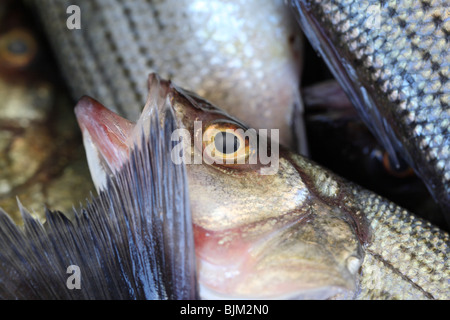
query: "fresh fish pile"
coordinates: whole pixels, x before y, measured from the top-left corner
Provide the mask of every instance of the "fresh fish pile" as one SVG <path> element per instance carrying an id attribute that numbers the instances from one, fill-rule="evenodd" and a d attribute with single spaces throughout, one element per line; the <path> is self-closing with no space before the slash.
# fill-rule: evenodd
<path id="1" fill-rule="evenodd" d="M 257 2 L 191 1 L 80 1 L 30 1 L 39 12 L 75 96 L 90 94 L 119 114 L 114 113 L 92 98 L 83 97 L 75 109 L 82 133 L 91 174 L 100 196 L 70 216 L 46 210 L 47 223 L 41 224 L 19 203 L 24 226 L 18 226 L 0 209 L 0 297 L 8 299 L 176 299 L 209 298 L 390 299 L 450 299 L 449 235 L 397 205 L 340 177 L 309 160 L 248 128 L 280 128 L 282 143 L 292 145 L 292 124 L 297 131 L 297 137 L 303 137 L 300 122 L 294 123 L 302 109 L 298 92 L 299 80 L 298 49 L 291 22 L 282 1 L 268 2 L 255 8 Z M 76 267 L 89 279 L 79 290 L 69 290 L 67 268 Z M 81 30 L 68 30 L 66 8 L 73 4 L 81 6 Z M 146 93 L 140 82 L 154 69 L 197 94 L 180 88 L 154 74 L 150 76 L 146 104 L 141 112 Z M 378 135 L 392 138 L 388 120 L 376 117 L 377 126 L 390 133 Z M 246 35 L 228 42 L 231 30 L 251 32 Z M 359 93 L 350 84 L 346 89 L 355 104 Z M 365 84 L 361 68 L 354 68 L 352 74 Z M 446 122 L 445 106 L 433 110 Z M 438 90 L 432 97 L 445 102 L 446 94 Z M 393 8 L 398 3 L 382 1 L 379 6 Z M 187 162 L 186 166 L 174 163 L 174 158 Z M 432 172 L 433 182 L 443 176 Z M 210 10 L 224 15 L 215 19 Z M 371 109 L 377 117 L 384 112 Z M 433 61 L 434 50 L 426 62 Z M 404 92 L 397 90 L 398 101 Z M 255 36 L 263 28 L 263 37 Z M 445 145 L 438 155 L 445 154 Z M 343 52 L 342 61 L 349 57 Z M 382 68 L 379 75 L 389 71 Z"/>
<path id="2" fill-rule="evenodd" d="M 337 176 L 307 159 L 279 147 L 279 168 L 270 175 L 261 173 L 270 166 L 261 162 L 240 164 L 236 162 L 241 151 L 247 157 L 260 152 L 260 144 L 256 149 L 240 135 L 248 129 L 239 121 L 195 95 L 182 90 L 154 75 L 149 80 L 149 99 L 140 119 L 134 124 L 112 113 L 95 100 L 84 98 L 79 102 L 76 113 L 81 127 L 94 181 L 101 191 L 105 186 L 105 179 L 128 161 L 127 151 L 136 139 L 136 134 L 148 132 L 148 113 L 170 107 L 175 115 L 179 127 L 190 133 L 179 141 L 185 151 L 185 159 L 195 159 L 199 152 L 206 156 L 200 164 L 186 162 L 196 250 L 197 271 L 200 298 L 335 298 L 376 299 L 448 299 L 450 294 L 449 235 L 392 203 Z M 239 143 L 231 153 L 221 151 L 216 143 L 217 134 L 231 129 Z M 212 146 L 216 157 L 235 160 L 230 164 L 211 161 L 204 151 Z M 209 143 L 195 143 L 195 138 L 203 135 Z M 208 132 L 213 129 L 216 134 L 210 141 Z M 276 150 L 277 146 L 271 145 L 271 151 Z M 200 127 L 194 123 L 201 119 Z"/>
<path id="3" fill-rule="evenodd" d="M 328 65 L 371 130 L 393 157 L 397 152 L 404 158 L 423 180 L 436 201 L 440 203 L 448 221 L 450 222 L 450 82 L 449 54 L 450 50 L 450 27 L 448 17 L 450 6 L 447 0 L 394 1 L 300 0 L 292 0 L 291 4 L 305 33 L 312 45 L 326 61 Z"/>
<path id="4" fill-rule="evenodd" d="M 19 229 L 2 211 L 0 227 L 0 294 L 7 298 L 178 298 L 182 297 L 221 298 L 450 299 L 449 235 L 392 203 L 339 177 L 304 158 L 276 145 L 271 145 L 271 153 L 280 147 L 277 170 L 266 174 L 269 164 L 261 162 L 261 155 L 256 163 L 236 163 L 242 151 L 246 159 L 260 152 L 261 145 L 255 146 L 239 135 L 249 128 L 203 99 L 153 75 L 149 78 L 149 98 L 141 116 L 135 124 L 116 115 L 91 98 L 82 97 L 75 110 L 81 128 L 93 178 L 100 191 L 100 197 L 76 214 L 74 223 L 56 213 L 48 213 L 45 228 L 22 208 L 24 227 Z M 61 273 L 65 273 L 68 264 L 78 266 L 93 277 L 88 286 L 75 293 L 69 293 Z M 217 141 L 224 131 L 235 136 L 226 136 L 241 141 L 231 153 L 217 145 Z M 183 180 L 184 164 L 175 164 L 173 150 L 182 151 L 186 165 L 187 180 Z M 205 156 L 214 155 L 215 161 L 204 157 L 200 163 L 189 163 L 186 159 L 195 158 L 200 151 Z M 199 144 L 190 137 L 208 136 L 213 128 L 213 136 Z M 193 272 L 193 246 L 195 242 L 196 287 Z M 175 128 L 184 129 L 185 135 L 173 136 Z M 222 158 L 236 160 L 231 163 L 216 161 Z M 172 287 L 174 274 L 180 282 Z M 205 149 L 213 147 L 214 153 L 205 153 Z"/>

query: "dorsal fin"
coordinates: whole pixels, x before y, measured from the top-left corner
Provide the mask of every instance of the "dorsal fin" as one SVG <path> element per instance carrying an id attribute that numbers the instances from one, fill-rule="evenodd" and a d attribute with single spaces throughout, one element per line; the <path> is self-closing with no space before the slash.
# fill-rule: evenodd
<path id="1" fill-rule="evenodd" d="M 17 226 L 4 211 L 0 209 L 0 298 L 5 299 L 193 299 L 197 297 L 193 235 L 185 169 L 183 165 L 176 165 L 170 160 L 171 134 L 175 127 L 175 118 L 168 108 L 164 117 L 164 127 L 161 127 L 157 112 L 151 117 L 150 137 L 142 137 L 142 142 L 131 151 L 129 161 L 111 178 L 107 179 L 107 188 L 94 198 L 82 209 L 76 210 L 74 220 L 69 220 L 63 213 L 47 211 L 44 225 L 33 218 L 19 202 L 24 225 Z M 75 266 L 79 268 L 80 289 L 69 289 L 67 285 L 69 277 L 77 275 L 68 266 Z"/>

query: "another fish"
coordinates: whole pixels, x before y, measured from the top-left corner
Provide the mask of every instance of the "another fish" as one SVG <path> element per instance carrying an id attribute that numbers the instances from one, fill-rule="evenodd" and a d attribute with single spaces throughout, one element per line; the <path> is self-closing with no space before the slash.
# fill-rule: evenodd
<path id="1" fill-rule="evenodd" d="M 395 1 L 388 1 L 292 0 L 291 4 L 305 33 L 312 45 L 322 56 L 373 133 L 393 157 L 398 153 L 409 163 L 423 180 L 436 201 L 440 203 L 449 223 L 450 221 L 450 70 L 449 61 L 450 43 L 449 4 L 447 0 Z"/>
<path id="2" fill-rule="evenodd" d="M 74 203 L 84 200 L 86 196 L 93 188 L 85 158 L 82 142 L 72 110 L 72 103 L 67 88 L 62 85 L 62 80 L 56 69 L 56 64 L 50 53 L 50 49 L 23 5 L 17 1 L 5 1 L 0 1 L 0 205 L 12 215 L 15 221 L 20 221 L 20 214 L 17 208 L 16 196 L 20 196 L 23 203 L 32 211 L 44 218 L 42 208 L 44 202 L 48 208 L 70 212 Z"/>
<path id="3" fill-rule="evenodd" d="M 302 122 L 302 103 L 299 95 L 301 44 L 297 25 L 289 9 L 282 0 L 261 1 L 257 0 L 153 0 L 114 1 L 90 0 L 41 0 L 32 2 L 39 13 L 57 55 L 63 71 L 76 99 L 87 94 L 109 105 L 113 110 L 134 121 L 139 117 L 146 95 L 142 81 L 150 72 L 155 71 L 206 98 L 255 128 L 279 128 L 282 143 L 295 147 L 297 138 L 302 152 L 307 153 L 305 133 Z M 73 5 L 80 6 L 81 29 L 69 30 L 67 26 L 68 8 Z M 297 137 L 292 133 L 297 129 Z"/>
<path id="4" fill-rule="evenodd" d="M 330 298 L 383 299 L 450 299 L 449 235 L 392 203 L 341 178 L 300 156 L 292 153 L 280 146 L 277 170 L 273 171 L 272 164 L 263 164 L 260 153 L 256 163 L 249 163 L 248 158 L 262 150 L 260 144 L 256 147 L 242 134 L 249 128 L 196 95 L 181 89 L 153 74 L 149 81 L 149 97 L 142 115 L 136 124 L 116 115 L 91 98 L 82 98 L 75 111 L 83 134 L 91 170 L 95 183 L 100 190 L 105 188 L 108 177 L 128 161 L 128 151 L 137 134 L 151 134 L 147 119 L 153 112 L 169 107 L 176 115 L 178 127 L 185 135 L 172 136 L 177 143 L 171 153 L 173 162 L 180 154 L 179 145 L 183 147 L 187 168 L 194 234 L 200 298 Z M 231 139 L 231 152 L 222 146 L 224 140 Z M 278 145 L 272 144 L 268 154 L 276 154 Z M 219 163 L 227 158 L 231 163 Z M 241 160 L 248 161 L 243 164 L 235 163 Z M 192 162 L 200 156 L 201 162 Z M 260 135 L 258 141 L 265 140 Z"/>
<path id="5" fill-rule="evenodd" d="M 23 227 L 18 227 L 0 208 L 0 299 L 193 299 L 197 298 L 193 235 L 186 184 L 185 167 L 170 162 L 170 136 L 175 127 L 173 115 L 169 111 L 164 118 L 164 127 L 159 129 L 159 121 L 156 112 L 148 120 L 152 123 L 151 136 L 142 140 L 140 147 L 130 152 L 130 158 L 121 170 L 115 174 L 99 197 L 91 200 L 86 207 L 76 212 L 73 221 L 60 212 L 46 212 L 46 223 L 42 224 L 31 216 L 26 209 L 19 205 L 23 220 Z"/>

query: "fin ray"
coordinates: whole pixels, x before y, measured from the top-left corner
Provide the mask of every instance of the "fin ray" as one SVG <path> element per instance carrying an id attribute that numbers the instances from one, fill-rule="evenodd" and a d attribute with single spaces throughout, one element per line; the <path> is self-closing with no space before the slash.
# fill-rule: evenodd
<path id="1" fill-rule="evenodd" d="M 130 151 L 130 159 L 114 177 L 108 179 L 106 189 L 96 198 L 91 199 L 83 209 L 76 211 L 72 221 L 60 212 L 46 212 L 47 220 L 43 225 L 36 219 L 18 202 L 24 223 L 23 227 L 16 225 L 4 211 L 0 209 L 0 298 L 5 299 L 193 299 L 197 297 L 193 235 L 187 189 L 187 180 L 184 165 L 176 165 L 170 159 L 171 134 L 176 125 L 172 110 L 166 110 L 163 127 L 159 122 L 158 111 L 150 115 L 150 136 L 139 137 L 142 141 L 139 146 Z M 81 274 L 81 289 L 69 290 L 66 282 L 71 275 L 66 269 L 71 265 L 79 266 Z"/>

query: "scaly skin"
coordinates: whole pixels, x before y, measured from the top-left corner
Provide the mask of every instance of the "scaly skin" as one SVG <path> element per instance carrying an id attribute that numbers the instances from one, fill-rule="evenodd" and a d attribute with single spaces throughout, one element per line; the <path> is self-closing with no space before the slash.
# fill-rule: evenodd
<path id="1" fill-rule="evenodd" d="M 355 190 L 356 198 L 364 209 L 365 214 L 370 222 L 370 227 L 372 231 L 372 239 L 365 249 L 366 255 L 362 267 L 360 285 L 361 291 L 355 296 L 359 299 L 450 299 L 450 263 L 448 257 L 450 253 L 449 235 L 425 221 L 416 217 L 404 209 L 393 204 L 380 197 L 368 192 L 359 192 Z"/>
<path id="2" fill-rule="evenodd" d="M 352 207 L 368 220 L 370 236 L 364 247 L 364 261 L 361 267 L 357 290 L 353 299 L 450 299 L 450 264 L 448 257 L 450 250 L 449 235 L 404 209 L 385 199 L 356 185 L 347 182 L 329 173 L 328 181 L 324 181 L 322 167 L 309 165 L 307 160 L 298 156 L 291 157 L 307 174 L 318 188 L 319 192 L 325 196 L 325 201 L 332 202 L 338 197 L 337 193 L 329 191 L 339 187 L 345 186 L 345 204 L 347 208 Z"/>
<path id="3" fill-rule="evenodd" d="M 449 62 L 450 42 L 450 6 L 447 0 L 403 0 L 399 1 L 377 0 L 362 1 L 350 0 L 292 0 L 292 4 L 302 27 L 314 47 L 324 58 L 330 68 L 372 131 L 392 156 L 398 151 L 424 181 L 436 201 L 440 203 L 450 223 L 450 72 Z"/>

